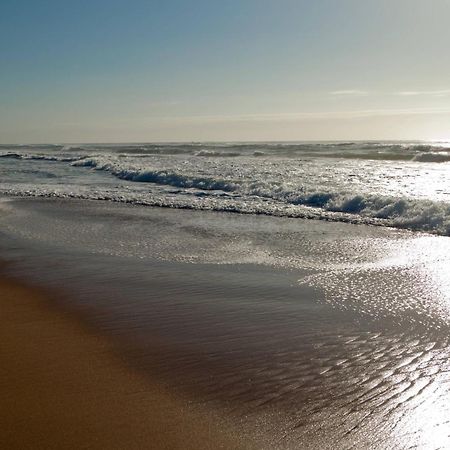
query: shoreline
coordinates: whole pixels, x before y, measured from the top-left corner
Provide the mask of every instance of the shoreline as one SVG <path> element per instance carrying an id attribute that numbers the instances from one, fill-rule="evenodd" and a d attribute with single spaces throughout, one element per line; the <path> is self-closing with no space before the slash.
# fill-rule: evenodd
<path id="1" fill-rule="evenodd" d="M 196 411 L 190 411 L 183 400 L 175 398 L 157 383 L 136 373 L 118 357 L 107 339 L 88 330 L 68 314 L 49 305 L 52 299 L 46 292 L 0 274 L 0 306 L 2 310 L 0 333 L 1 346 L 0 357 L 3 362 L 0 369 L 1 403 L 0 410 L 1 436 L 0 443 L 3 448 L 153 448 L 157 449 L 206 448 L 249 448 L 248 444 L 224 431 Z"/>

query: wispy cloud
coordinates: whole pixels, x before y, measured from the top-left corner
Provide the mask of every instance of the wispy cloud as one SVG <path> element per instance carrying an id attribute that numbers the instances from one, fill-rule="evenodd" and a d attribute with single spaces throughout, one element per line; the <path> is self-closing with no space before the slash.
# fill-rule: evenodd
<path id="1" fill-rule="evenodd" d="M 441 90 L 435 90 L 413 91 L 401 91 L 396 93 L 397 95 L 404 96 L 431 96 L 438 97 L 449 96 L 450 94 L 450 89 L 445 89 Z"/>
<path id="2" fill-rule="evenodd" d="M 365 96 L 369 94 L 369 92 L 367 91 L 356 89 L 350 89 L 346 90 L 338 90 L 330 92 L 331 95 L 338 96 Z"/>
<path id="3" fill-rule="evenodd" d="M 396 96 L 411 97 L 415 96 L 432 97 L 441 97 L 450 96 L 450 89 L 430 90 L 420 90 L 398 91 L 391 92 L 387 91 L 372 92 L 364 90 L 356 89 L 350 89 L 346 90 L 335 90 L 328 93 L 333 96 L 352 97 L 364 96 L 373 95 L 377 94 L 387 96 Z"/>
<path id="4" fill-rule="evenodd" d="M 393 109 L 375 109 L 344 111 L 328 111 L 308 112 L 286 113 L 280 113 L 228 115 L 211 115 L 150 117 L 146 118 L 147 120 L 164 122 L 191 123 L 196 123 L 200 124 L 207 123 L 238 122 L 275 122 L 313 120 L 342 119 L 355 119 L 369 117 L 392 116 L 425 115 L 450 114 L 450 107 L 446 108 L 427 108 Z"/>

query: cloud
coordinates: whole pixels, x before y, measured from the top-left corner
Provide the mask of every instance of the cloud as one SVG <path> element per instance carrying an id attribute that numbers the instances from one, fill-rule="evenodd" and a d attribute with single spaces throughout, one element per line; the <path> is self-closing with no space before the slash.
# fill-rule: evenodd
<path id="1" fill-rule="evenodd" d="M 147 120 L 168 123 L 200 124 L 211 123 L 238 122 L 279 122 L 292 121 L 342 119 L 355 119 L 373 117 L 396 116 L 425 115 L 429 115 L 450 114 L 450 107 L 446 108 L 426 108 L 392 109 L 376 109 L 358 110 L 336 111 L 303 112 L 291 113 L 265 113 L 227 115 L 210 115 L 182 116 L 148 117 Z"/>
<path id="2" fill-rule="evenodd" d="M 405 96 L 432 96 L 439 97 L 446 96 L 450 95 L 450 89 L 445 89 L 441 90 L 436 90 L 414 91 L 401 91 L 396 93 L 396 95 Z"/>
<path id="3" fill-rule="evenodd" d="M 347 90 L 338 90 L 330 92 L 331 95 L 338 96 L 365 96 L 369 94 L 369 92 L 367 91 L 355 89 L 351 89 Z"/>
<path id="4" fill-rule="evenodd" d="M 407 97 L 420 96 L 439 97 L 450 96 L 450 89 L 441 89 L 439 90 L 414 90 L 408 91 L 386 92 L 379 92 L 379 94 L 390 96 L 390 95 Z M 347 90 L 338 90 L 329 92 L 330 95 L 335 96 L 345 96 L 350 97 L 365 96 L 376 93 L 358 89 L 349 89 Z"/>

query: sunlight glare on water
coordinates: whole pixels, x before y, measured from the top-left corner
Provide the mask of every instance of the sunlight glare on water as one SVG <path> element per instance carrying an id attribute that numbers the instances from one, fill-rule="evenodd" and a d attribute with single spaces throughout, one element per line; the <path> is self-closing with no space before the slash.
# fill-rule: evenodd
<path id="1" fill-rule="evenodd" d="M 450 407 L 448 401 L 450 390 L 450 383 L 448 377 L 450 351 L 448 347 L 437 351 L 430 357 L 428 363 L 421 367 L 422 372 L 428 372 L 428 376 L 417 373 L 414 381 L 417 385 L 416 394 L 406 398 L 399 414 L 394 431 L 397 435 L 402 446 L 436 449 L 448 449 L 450 436 Z M 441 365 L 437 370 L 436 365 Z"/>
<path id="2" fill-rule="evenodd" d="M 450 326 L 450 239 L 426 235 L 412 236 L 394 240 L 380 238 L 350 241 L 344 246 L 337 248 L 345 248 L 348 255 L 333 255 L 333 247 L 327 252 L 330 256 L 325 277 L 323 274 L 311 277 L 311 283 L 324 290 L 326 301 L 340 309 L 350 310 L 376 321 L 389 319 L 407 326 L 423 326 L 431 332 Z"/>

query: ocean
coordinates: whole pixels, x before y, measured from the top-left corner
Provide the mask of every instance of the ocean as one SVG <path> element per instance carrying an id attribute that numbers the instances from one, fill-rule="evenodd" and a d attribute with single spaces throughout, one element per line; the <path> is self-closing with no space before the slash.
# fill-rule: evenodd
<path id="1" fill-rule="evenodd" d="M 256 448 L 445 448 L 450 438 L 449 410 L 450 380 L 450 183 L 450 144 L 393 142 L 318 143 L 46 145 L 0 146 L 0 246 L 5 273 L 62 294 L 55 305 L 112 341 L 117 352 L 133 369 L 155 378 L 194 409 L 201 410 L 255 443 Z"/>
<path id="2" fill-rule="evenodd" d="M 0 194 L 87 199 L 184 209 L 207 210 L 348 222 L 393 227 L 450 236 L 450 143 L 418 142 L 313 142 L 307 143 L 217 143 L 45 145 L 0 145 Z"/>

